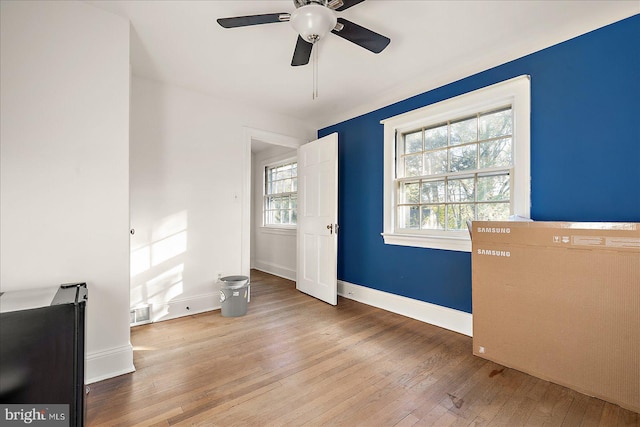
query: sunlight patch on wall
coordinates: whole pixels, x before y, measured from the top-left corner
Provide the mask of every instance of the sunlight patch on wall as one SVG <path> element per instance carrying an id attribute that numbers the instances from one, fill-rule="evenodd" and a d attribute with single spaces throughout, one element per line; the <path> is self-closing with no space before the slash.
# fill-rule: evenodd
<path id="1" fill-rule="evenodd" d="M 151 266 L 150 246 L 144 246 L 131 252 L 130 266 L 131 278 L 143 272 L 148 270 Z"/>
<path id="2" fill-rule="evenodd" d="M 187 232 L 185 230 L 163 239 L 152 244 L 151 249 L 151 266 L 156 266 L 163 262 L 168 260 L 182 253 L 186 252 L 187 246 Z"/>
<path id="3" fill-rule="evenodd" d="M 148 271 L 152 268 L 181 254 L 187 252 L 187 211 L 186 210 L 168 216 L 159 221 L 149 230 L 145 233 L 143 229 L 139 229 L 131 242 L 132 248 L 130 254 L 130 277 L 134 277 Z M 146 235 L 148 238 L 141 237 Z"/>
<path id="4" fill-rule="evenodd" d="M 145 304 L 150 304 L 152 308 L 151 319 L 156 320 L 166 315 L 167 305 L 173 299 L 183 294 L 184 290 L 183 284 L 184 260 L 183 254 L 187 252 L 188 245 L 187 232 L 187 210 L 170 215 L 154 223 L 152 227 L 145 229 L 140 226 L 133 236 L 131 244 L 130 261 L 131 286 L 130 293 L 130 307 L 135 307 Z"/>

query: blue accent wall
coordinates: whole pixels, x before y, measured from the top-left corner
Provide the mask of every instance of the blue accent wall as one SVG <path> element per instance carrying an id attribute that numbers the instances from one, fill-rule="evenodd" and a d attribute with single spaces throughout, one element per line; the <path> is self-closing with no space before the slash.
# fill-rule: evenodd
<path id="1" fill-rule="evenodd" d="M 471 313 L 471 253 L 385 245 L 380 234 L 383 229 L 383 128 L 381 120 L 524 74 L 531 75 L 531 217 L 543 221 L 609 221 L 640 222 L 640 42 L 640 14 L 543 50 L 444 86 L 318 131 L 319 138 L 334 132 L 339 133 L 339 203 L 338 278 L 347 282 Z"/>

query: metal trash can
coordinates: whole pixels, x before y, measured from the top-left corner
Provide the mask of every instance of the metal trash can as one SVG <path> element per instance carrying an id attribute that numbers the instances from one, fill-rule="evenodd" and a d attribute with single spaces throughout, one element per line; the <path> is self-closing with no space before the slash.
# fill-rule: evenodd
<path id="1" fill-rule="evenodd" d="M 250 287 L 249 278 L 246 276 L 227 276 L 219 279 L 221 283 L 220 292 L 221 314 L 225 317 L 237 317 L 245 315 L 247 310 L 247 304 L 250 299 Z"/>

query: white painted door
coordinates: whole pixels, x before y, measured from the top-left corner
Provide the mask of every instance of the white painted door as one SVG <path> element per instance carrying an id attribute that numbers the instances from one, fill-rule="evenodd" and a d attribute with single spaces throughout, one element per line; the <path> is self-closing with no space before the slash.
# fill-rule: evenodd
<path id="1" fill-rule="evenodd" d="M 338 179 L 338 134 L 334 133 L 302 146 L 298 150 L 298 209 L 297 220 L 298 224 L 297 289 L 332 305 L 337 305 L 337 233 Z"/>

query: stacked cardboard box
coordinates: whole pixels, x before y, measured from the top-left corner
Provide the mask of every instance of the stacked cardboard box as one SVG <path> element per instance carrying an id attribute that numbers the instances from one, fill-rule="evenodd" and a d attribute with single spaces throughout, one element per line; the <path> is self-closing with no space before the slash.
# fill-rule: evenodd
<path id="1" fill-rule="evenodd" d="M 472 226 L 473 322 L 474 354 L 501 364 L 608 401 L 640 413 L 640 224 L 634 223 L 508 222 L 474 221 Z"/>

